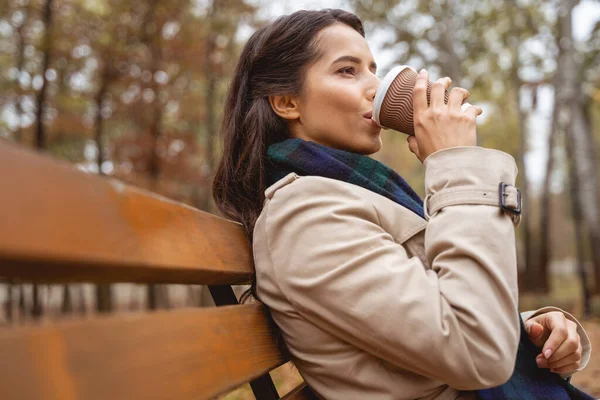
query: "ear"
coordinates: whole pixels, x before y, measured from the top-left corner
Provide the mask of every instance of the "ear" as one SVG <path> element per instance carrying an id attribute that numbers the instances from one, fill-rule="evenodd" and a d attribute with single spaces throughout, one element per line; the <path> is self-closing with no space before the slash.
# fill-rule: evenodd
<path id="1" fill-rule="evenodd" d="M 299 104 L 299 100 L 296 96 L 284 95 L 274 95 L 269 97 L 269 101 L 272 108 L 275 113 L 281 117 L 289 121 L 294 120 L 300 118 Z"/>

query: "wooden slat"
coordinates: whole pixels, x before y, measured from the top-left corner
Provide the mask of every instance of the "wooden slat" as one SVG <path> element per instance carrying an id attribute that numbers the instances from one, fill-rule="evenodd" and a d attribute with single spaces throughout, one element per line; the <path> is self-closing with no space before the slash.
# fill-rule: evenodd
<path id="1" fill-rule="evenodd" d="M 282 400 L 318 400 L 318 398 L 310 388 L 304 383 L 302 383 L 282 398 Z"/>
<path id="2" fill-rule="evenodd" d="M 261 306 L 254 304 L 206 309 L 192 309 L 115 317 L 109 317 L 46 326 L 8 329 L 0 332 L 0 399 L 86 400 L 127 399 L 206 399 L 225 392 L 283 363 Z"/>
<path id="3" fill-rule="evenodd" d="M 204 284 L 229 284 L 249 282 L 252 270 L 249 248 L 241 225 L 217 217 L 117 181 L 81 172 L 68 164 L 0 140 L 0 277 L 5 279 L 42 281 L 137 282 Z"/>

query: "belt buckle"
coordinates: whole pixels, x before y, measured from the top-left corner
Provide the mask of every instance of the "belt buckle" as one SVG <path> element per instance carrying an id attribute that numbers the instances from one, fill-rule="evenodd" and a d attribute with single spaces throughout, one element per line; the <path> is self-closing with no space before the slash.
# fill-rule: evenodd
<path id="1" fill-rule="evenodd" d="M 499 185 L 499 196 L 500 208 L 510 213 L 517 215 L 521 215 L 522 208 L 521 205 L 521 194 L 520 190 L 516 187 L 512 185 L 501 182 Z M 508 186 L 511 186 L 515 188 L 517 192 L 517 208 L 512 208 L 508 207 L 505 200 L 508 195 L 505 191 Z"/>

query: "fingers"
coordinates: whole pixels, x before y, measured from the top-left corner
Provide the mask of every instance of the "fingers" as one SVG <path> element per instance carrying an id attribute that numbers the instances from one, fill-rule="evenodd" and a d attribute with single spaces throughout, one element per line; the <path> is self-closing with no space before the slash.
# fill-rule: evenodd
<path id="1" fill-rule="evenodd" d="M 417 77 L 413 93 L 413 103 L 414 113 L 413 118 L 415 138 L 418 142 L 418 149 L 411 143 L 412 139 L 409 140 L 409 147 L 414 154 L 418 153 L 418 158 L 423 162 L 430 155 L 439 150 L 461 146 L 475 146 L 477 142 L 477 136 L 475 118 L 482 110 L 478 107 L 473 107 L 468 113 L 452 110 L 445 104 L 445 97 L 446 89 L 452 81 L 448 78 L 441 79 L 431 85 L 430 100 L 431 106 L 427 106 L 428 74 L 422 70 Z M 455 103 L 462 103 L 459 98 Z"/>
<path id="2" fill-rule="evenodd" d="M 470 106 L 465 110 L 465 114 L 474 119 L 478 116 L 482 114 L 483 112 L 482 108 L 478 106 Z"/>
<path id="3" fill-rule="evenodd" d="M 543 368 L 548 368 L 552 372 L 562 374 L 567 374 L 576 372 L 580 368 L 581 364 L 581 353 L 578 351 L 562 359 L 552 363 L 548 363 L 546 359 L 540 354 L 536 359 L 538 367 Z"/>
<path id="4" fill-rule="evenodd" d="M 450 92 L 448 103 L 449 109 L 460 113 L 462 103 L 469 97 L 470 93 L 465 89 L 458 87 L 454 87 Z"/>
<path id="5" fill-rule="evenodd" d="M 428 74 L 426 70 L 422 69 L 417 76 L 415 86 L 413 90 L 413 108 L 415 114 L 423 112 L 428 108 L 427 96 L 428 78 Z"/>
<path id="6" fill-rule="evenodd" d="M 542 323 L 547 326 L 551 333 L 550 334 L 548 339 L 543 346 L 542 353 L 547 360 L 551 361 L 557 359 L 555 358 L 551 360 L 551 358 L 564 341 L 568 338 L 568 328 L 566 319 L 562 313 L 549 312 L 541 315 L 544 319 Z"/>
<path id="7" fill-rule="evenodd" d="M 450 85 L 452 81 L 449 77 L 444 77 L 446 78 L 441 78 L 432 84 L 431 89 L 430 100 L 430 104 L 431 108 L 436 109 L 440 109 L 445 106 L 445 91 Z"/>
<path id="8" fill-rule="evenodd" d="M 581 347 L 580 342 L 580 338 L 577 332 L 577 324 L 565 318 L 565 324 L 567 328 L 567 334 L 566 338 L 562 341 L 558 347 L 549 358 L 547 358 L 548 363 L 551 364 L 569 356 L 574 353 L 577 354 L 578 349 Z"/>
<path id="9" fill-rule="evenodd" d="M 579 368 L 581 361 L 581 355 L 580 351 L 575 351 L 577 352 L 572 353 L 566 357 L 557 361 L 549 363 L 546 360 L 547 368 L 553 370 L 560 369 L 569 366 L 575 366 L 574 370 Z"/>

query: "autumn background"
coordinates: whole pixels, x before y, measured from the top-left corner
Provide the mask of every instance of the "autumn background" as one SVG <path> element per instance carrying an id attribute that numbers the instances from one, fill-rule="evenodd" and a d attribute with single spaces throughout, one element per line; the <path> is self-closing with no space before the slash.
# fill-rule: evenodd
<path id="1" fill-rule="evenodd" d="M 240 50 L 251 33 L 277 16 L 305 8 L 344 8 L 362 17 L 381 78 L 396 63 L 430 70 L 432 77 L 451 76 L 453 84 L 470 90 L 471 102 L 484 106 L 478 128 L 480 145 L 506 151 L 516 158 L 520 171 L 518 184 L 524 196 L 525 217 L 518 230 L 518 252 L 522 310 L 550 304 L 569 310 L 585 321 L 594 345 L 600 347 L 600 223 L 599 155 L 600 135 L 600 1 L 585 0 L 348 0 L 344 1 L 206 0 L 0 0 L 0 137 L 70 162 L 85 173 L 106 175 L 216 214 L 209 187 L 220 152 L 218 134 L 226 91 Z M 167 308 L 212 305 L 203 287 L 175 285 L 41 285 L 0 282 L 0 328 L 68 315 L 89 315 L 99 312 L 130 312 Z M 391 166 L 423 194 L 423 167 L 408 150 L 404 134 L 385 130 L 383 150 L 374 157 Z M 589 368 L 575 378 L 575 382 L 600 397 L 600 360 L 596 353 Z M 287 366 L 275 373 L 277 383 L 284 386 L 298 378 Z M 228 398 L 245 398 L 249 395 L 243 387 Z"/>

